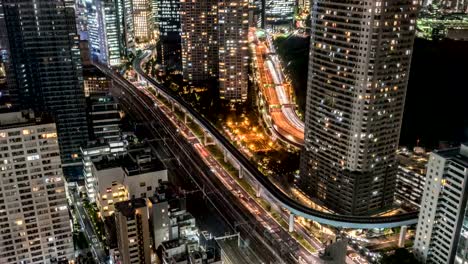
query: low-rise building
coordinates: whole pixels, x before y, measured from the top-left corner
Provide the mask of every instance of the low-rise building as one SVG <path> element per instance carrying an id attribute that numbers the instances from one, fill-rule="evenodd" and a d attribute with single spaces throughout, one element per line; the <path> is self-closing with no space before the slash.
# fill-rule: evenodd
<path id="1" fill-rule="evenodd" d="M 102 217 L 111 216 L 114 212 L 114 203 L 130 199 L 151 197 L 160 183 L 167 181 L 167 171 L 161 161 L 154 156 L 150 148 L 139 145 L 129 145 L 127 151 L 124 155 L 113 158 L 112 159 L 108 156 L 92 163 L 92 177 L 96 178 L 95 200 Z"/>
<path id="2" fill-rule="evenodd" d="M 404 209 L 413 210 L 417 210 L 419 209 L 424 188 L 426 173 L 426 168 L 428 160 L 428 154 L 423 151 L 410 151 L 406 149 L 400 149 L 397 154 L 398 167 L 397 174 L 395 197 L 395 202 Z"/>

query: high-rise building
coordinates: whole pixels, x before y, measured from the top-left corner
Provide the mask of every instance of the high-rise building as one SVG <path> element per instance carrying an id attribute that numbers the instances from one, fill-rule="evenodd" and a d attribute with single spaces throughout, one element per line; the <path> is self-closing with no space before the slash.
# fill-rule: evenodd
<path id="1" fill-rule="evenodd" d="M 312 20 L 305 130 L 305 147 L 301 160 L 301 176 L 300 183 L 304 191 L 324 202 L 331 209 L 343 214 L 364 215 L 383 208 L 392 205 L 396 175 L 396 166 L 395 155 L 398 144 L 415 31 L 418 2 L 413 0 L 392 1 L 366 0 L 335 3 L 327 0 L 314 0 L 312 4 Z"/>
<path id="2" fill-rule="evenodd" d="M 89 39 L 91 50 L 91 55 L 96 58 L 101 62 L 111 66 L 117 66 L 121 64 L 121 59 L 124 53 L 124 48 L 122 36 L 123 24 L 121 24 L 119 11 L 123 2 L 118 0 L 94 0 L 88 3 L 88 10 L 87 14 L 89 23 L 87 27 L 89 34 Z"/>
<path id="3" fill-rule="evenodd" d="M 467 222 L 466 221 L 468 193 L 468 145 L 462 144 L 461 147 L 443 150 L 435 151 L 430 155 L 427 171 L 425 186 L 421 204 L 414 246 L 415 256 L 424 263 L 463 263 L 466 259 Z"/>
<path id="4" fill-rule="evenodd" d="M 220 98 L 234 102 L 241 102 L 247 100 L 248 86 L 248 61 L 249 57 L 248 44 L 248 33 L 249 23 L 248 19 L 249 7 L 249 0 L 220 0 L 218 6 L 219 40 L 218 39 L 219 59 L 219 80 Z"/>
<path id="5" fill-rule="evenodd" d="M 248 22 L 249 2 L 245 0 L 235 0 L 231 1 L 219 0 L 200 1 L 191 0 L 181 2 L 182 62 L 184 80 L 196 85 L 219 77 L 220 98 L 235 102 L 243 101 L 247 98 L 248 62 L 248 49 L 247 45 L 248 35 Z"/>
<path id="6" fill-rule="evenodd" d="M 182 53 L 182 60 L 183 76 L 189 83 L 194 84 L 214 78 L 218 75 L 218 38 L 217 29 L 218 25 L 217 14 L 217 4 L 218 0 L 209 0 L 203 1 L 187 0 L 181 2 L 181 11 L 180 15 L 181 23 Z"/>
<path id="7" fill-rule="evenodd" d="M 468 1 L 464 0 L 423 0 L 422 3 L 423 6 L 427 6 L 435 4 L 445 11 L 451 13 L 464 13 L 468 12 Z"/>
<path id="8" fill-rule="evenodd" d="M 160 37 L 163 37 L 173 33 L 180 35 L 181 28 L 180 19 L 180 10 L 181 0 L 156 0 L 157 7 L 156 16 L 156 23 L 159 33 Z"/>
<path id="9" fill-rule="evenodd" d="M 270 28 L 275 28 L 279 26 L 286 26 L 291 27 L 294 19 L 294 14 L 296 6 L 296 0 L 265 0 L 264 5 L 264 13 L 265 27 Z"/>
<path id="10" fill-rule="evenodd" d="M 153 4 L 151 0 L 130 0 L 132 9 L 133 29 L 134 36 L 137 43 L 144 43 L 149 42 L 153 38 L 154 30 L 154 20 L 152 8 Z"/>
<path id="11" fill-rule="evenodd" d="M 147 206 L 147 200 L 144 198 L 137 198 L 127 201 L 119 202 L 115 204 L 115 217 L 118 247 L 122 264 L 151 264 L 151 246 L 148 209 Z"/>
<path id="12" fill-rule="evenodd" d="M 0 183 L 0 191 L 2 198 L 0 205 L 0 263 L 56 263 L 60 261 L 73 259 L 74 253 L 71 228 L 66 196 L 65 183 L 61 166 L 60 153 L 56 128 L 55 124 L 40 116 L 35 116 L 32 111 L 0 113 L 0 175 L 2 179 Z"/>
<path id="13" fill-rule="evenodd" d="M 9 82 L 10 79 L 14 79 L 14 71 L 12 68 L 9 45 L 8 36 L 8 31 L 7 31 L 5 18 L 3 10 L 3 4 L 0 0 L 0 109 L 7 109 L 12 107 L 13 102 L 16 98 L 16 90 L 13 82 Z"/>
<path id="14" fill-rule="evenodd" d="M 178 64 L 180 64 L 181 56 L 181 34 L 180 11 L 180 7 L 181 3 L 180 0 L 154 0 L 156 4 L 156 19 L 155 24 L 159 34 L 159 49 L 158 51 L 161 56 L 161 64 L 168 67 Z"/>
<path id="15" fill-rule="evenodd" d="M 63 0 L 50 1 L 42 0 L 1 0 L 9 42 L 10 56 L 15 78 L 8 81 L 15 87 L 19 106 L 52 113 L 56 122 L 62 160 L 66 175 L 69 176 L 69 166 L 76 165 L 81 165 L 80 152 L 80 146 L 85 145 L 88 138 L 82 75 L 82 70 L 79 46 L 79 39 L 76 29 L 74 9 L 66 6 Z"/>
<path id="16" fill-rule="evenodd" d="M 308 10 L 306 11 L 310 10 L 310 6 L 311 0 L 298 0 L 298 8 L 302 9 L 303 10 Z"/>

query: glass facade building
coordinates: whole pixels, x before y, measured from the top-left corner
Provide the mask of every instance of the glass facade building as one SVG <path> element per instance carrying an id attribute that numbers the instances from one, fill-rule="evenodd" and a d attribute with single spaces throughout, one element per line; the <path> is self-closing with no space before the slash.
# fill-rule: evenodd
<path id="1" fill-rule="evenodd" d="M 101 62 L 111 66 L 117 66 L 121 64 L 121 59 L 125 52 L 125 48 L 123 44 L 123 37 L 122 29 L 123 25 L 120 20 L 121 14 L 118 12 L 123 9 L 121 8 L 122 1 L 116 0 L 94 0 L 88 4 L 88 19 L 89 23 L 88 27 L 89 35 L 89 42 L 92 56 L 96 58 Z"/>
<path id="2" fill-rule="evenodd" d="M 81 164 L 80 147 L 87 143 L 88 135 L 83 88 L 82 69 L 79 46 L 79 38 L 77 34 L 74 9 L 65 6 L 65 1 L 59 0 L 50 1 L 42 0 L 1 0 L 10 48 L 11 67 L 15 77 L 8 81 L 16 88 L 17 104 L 23 108 L 31 108 L 40 112 L 44 111 L 52 114 L 56 122 L 62 160 L 64 167 Z"/>

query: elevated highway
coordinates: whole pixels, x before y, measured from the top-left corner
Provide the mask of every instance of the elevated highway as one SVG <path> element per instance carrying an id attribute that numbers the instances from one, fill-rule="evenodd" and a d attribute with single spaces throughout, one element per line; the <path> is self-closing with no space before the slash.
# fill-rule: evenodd
<path id="1" fill-rule="evenodd" d="M 185 122 L 189 119 L 197 124 L 204 131 L 205 143 L 215 144 L 223 151 L 225 159 L 230 161 L 239 171 L 239 177 L 243 177 L 250 182 L 251 185 L 256 187 L 257 195 L 262 197 L 271 202 L 272 207 L 278 206 L 277 210 L 285 209 L 290 212 L 290 225 L 294 223 L 294 215 L 300 216 L 323 224 L 344 228 L 357 228 L 361 229 L 380 228 L 388 228 L 416 224 L 418 217 L 418 212 L 414 212 L 390 216 L 379 217 L 357 216 L 352 216 L 333 214 L 318 211 L 308 207 L 291 198 L 277 187 L 264 175 L 259 171 L 255 165 L 251 162 L 205 118 L 174 92 L 160 84 L 150 77 L 142 70 L 141 65 L 150 55 L 152 51 L 145 51 L 142 56 L 135 59 L 134 64 L 134 68 L 139 76 L 139 80 L 146 83 L 154 88 L 158 94 L 164 97 L 171 105 L 173 109 L 176 107 L 185 114 Z M 123 77 L 111 69 L 107 69 L 101 66 L 100 68 L 115 78 L 123 79 Z"/>

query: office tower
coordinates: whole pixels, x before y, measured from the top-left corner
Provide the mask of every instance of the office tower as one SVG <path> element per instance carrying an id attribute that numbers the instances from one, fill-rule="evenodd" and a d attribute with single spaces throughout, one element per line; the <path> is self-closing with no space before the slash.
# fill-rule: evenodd
<path id="1" fill-rule="evenodd" d="M 426 167 L 428 160 L 428 155 L 423 152 L 413 152 L 406 150 L 399 150 L 397 154 L 397 160 L 398 164 L 395 194 L 395 203 L 404 208 L 411 211 L 419 210 L 424 189 L 426 172 Z"/>
<path id="2" fill-rule="evenodd" d="M 117 142 L 121 140 L 121 129 L 120 131 L 121 120 L 120 111 L 118 103 L 109 94 L 105 93 L 99 94 L 94 94 L 87 98 L 88 103 L 88 107 L 90 135 L 90 139 L 93 140 L 104 143 L 109 142 Z"/>
<path id="3" fill-rule="evenodd" d="M 248 61 L 249 57 L 248 44 L 248 23 L 249 0 L 220 0 L 218 10 L 219 34 L 219 80 L 220 98 L 226 100 L 233 102 L 241 102 L 247 100 L 248 84 Z"/>
<path id="4" fill-rule="evenodd" d="M 294 19 L 294 14 L 296 6 L 296 0 L 265 0 L 264 13 L 265 27 L 274 29 L 278 27 L 291 27 Z"/>
<path id="5" fill-rule="evenodd" d="M 298 0 L 298 8 L 302 9 L 303 10 L 310 10 L 310 0 Z"/>
<path id="6" fill-rule="evenodd" d="M 466 245 L 467 229 L 465 220 L 468 196 L 468 145 L 462 143 L 461 147 L 443 150 L 434 151 L 430 156 L 428 165 L 425 185 L 416 233 L 414 248 L 415 254 L 419 261 L 426 263 L 462 263 L 466 256 Z"/>
<path id="7" fill-rule="evenodd" d="M 247 41 L 248 37 L 248 13 L 249 3 L 245 0 L 226 1 L 222 0 L 196 1 L 192 0 L 181 2 L 182 53 L 183 78 L 193 85 L 204 83 L 219 77 L 220 98 L 234 102 L 244 101 L 247 97 L 248 59 Z"/>
<path id="8" fill-rule="evenodd" d="M 131 0 L 132 13 L 131 13 L 133 21 L 133 32 L 136 43 L 146 43 L 152 40 L 154 32 L 154 21 L 152 7 L 152 0 Z"/>
<path id="9" fill-rule="evenodd" d="M 12 108 L 13 102 L 16 98 L 15 94 L 16 90 L 11 81 L 7 81 L 14 78 L 13 73 L 12 67 L 10 59 L 10 53 L 8 37 L 8 33 L 6 28 L 6 24 L 5 17 L 3 11 L 3 4 L 0 0 L 0 110 Z"/>
<path id="10" fill-rule="evenodd" d="M 55 124 L 39 115 L 35 116 L 32 111 L 0 113 L 0 175 L 2 179 L 0 186 L 0 191 L 2 198 L 0 205 L 0 263 L 50 263 L 54 261 L 71 260 L 74 256 L 74 252 L 71 229 L 66 196 L 65 183 L 61 166 L 60 154 Z"/>
<path id="11" fill-rule="evenodd" d="M 99 61 L 110 66 L 117 66 L 121 64 L 121 59 L 124 54 L 124 46 L 121 39 L 123 24 L 120 23 L 119 16 L 119 5 L 123 2 L 116 0 L 94 0 L 88 3 L 88 10 L 87 14 L 89 23 L 88 25 L 89 39 L 91 50 L 91 55 Z"/>
<path id="12" fill-rule="evenodd" d="M 156 4 L 156 27 L 159 32 L 159 49 L 158 51 L 161 56 L 161 64 L 165 66 L 170 67 L 179 63 L 181 58 L 181 34 L 180 11 L 180 0 L 155 0 Z"/>
<path id="13" fill-rule="evenodd" d="M 342 214 L 363 215 L 392 205 L 396 175 L 395 153 L 397 149 L 416 25 L 417 2 L 410 0 L 384 2 L 372 0 L 357 2 L 336 3 L 323 0 L 314 0 L 312 4 L 312 20 L 305 130 L 305 148 L 301 160 L 301 189 L 322 201 L 331 209 Z"/>
<path id="14" fill-rule="evenodd" d="M 217 18 L 217 4 L 218 0 L 208 0 L 204 1 L 189 0 L 185 1 L 181 1 L 181 12 L 180 16 L 181 22 L 182 54 L 183 77 L 191 84 L 197 84 L 203 81 L 215 78 L 218 74 L 218 40 L 217 27 L 218 23 Z"/>
<path id="15" fill-rule="evenodd" d="M 116 213 L 115 214 L 118 247 L 121 258 L 122 264 L 151 264 L 151 247 L 148 210 L 146 198 L 137 198 L 127 201 L 119 202 L 115 204 Z"/>
<path id="16" fill-rule="evenodd" d="M 439 6 L 439 8 L 440 8 L 448 13 L 464 13 L 468 12 L 468 1 L 466 0 L 424 0 L 422 4 L 424 6 L 432 5 L 435 4 Z"/>
<path id="17" fill-rule="evenodd" d="M 180 35 L 181 28 L 180 19 L 180 8 L 181 2 L 178 0 L 156 0 L 157 7 L 156 16 L 156 22 L 160 37 L 163 37 L 173 33 Z"/>
<path id="18" fill-rule="evenodd" d="M 76 32 L 75 15 L 73 8 L 66 7 L 64 0 L 51 1 L 41 0 L 37 1 L 29 0 L 3 0 L 2 2 L 9 42 L 9 46 L 15 79 L 10 81 L 17 91 L 19 106 L 52 113 L 56 122 L 62 160 L 66 175 L 69 176 L 69 166 L 81 164 L 80 154 L 80 146 L 86 144 L 88 136 L 82 78 L 82 70 L 79 47 L 79 38 Z"/>

